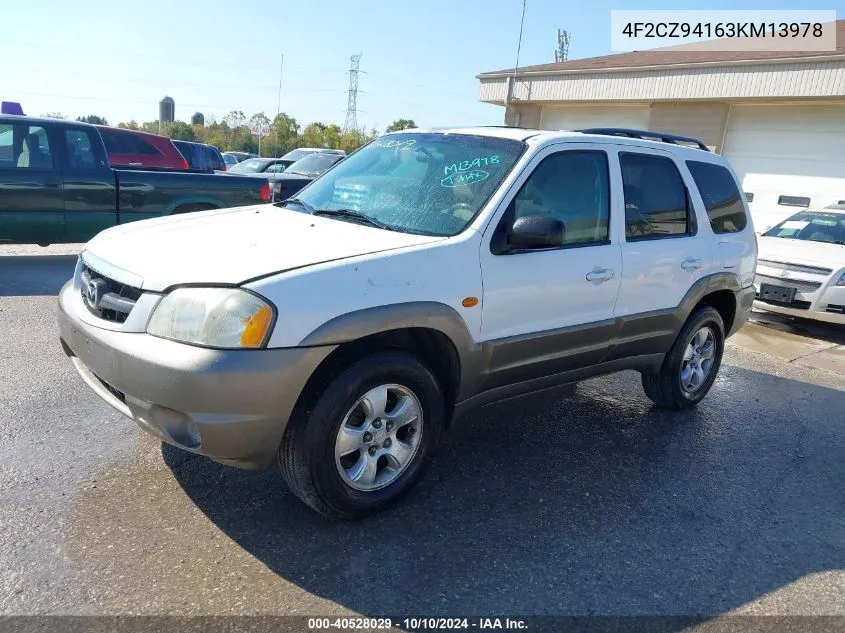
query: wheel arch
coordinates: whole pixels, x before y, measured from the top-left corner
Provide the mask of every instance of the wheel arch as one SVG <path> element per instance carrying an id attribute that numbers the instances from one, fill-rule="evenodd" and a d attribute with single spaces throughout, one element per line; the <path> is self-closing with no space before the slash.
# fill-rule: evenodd
<path id="1" fill-rule="evenodd" d="M 481 361 L 480 347 L 475 344 L 461 316 L 450 306 L 434 302 L 414 302 L 375 307 L 349 313 L 335 318 L 315 329 L 300 342 L 300 346 L 332 345 L 337 347 L 317 368 L 303 391 L 317 395 L 339 370 L 366 355 L 386 349 L 401 349 L 419 358 L 435 376 L 446 398 L 449 420 L 455 405 L 477 386 Z"/>

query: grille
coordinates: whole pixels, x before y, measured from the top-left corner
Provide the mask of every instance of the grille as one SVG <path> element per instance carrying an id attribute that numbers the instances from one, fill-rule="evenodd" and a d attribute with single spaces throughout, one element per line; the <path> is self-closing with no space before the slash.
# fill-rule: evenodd
<path id="1" fill-rule="evenodd" d="M 763 259 L 759 259 L 757 264 L 771 267 L 780 268 L 784 270 L 795 272 L 802 272 L 812 274 L 817 274 L 828 275 L 832 273 L 833 269 L 803 265 L 793 264 Z"/>
<path id="2" fill-rule="evenodd" d="M 142 293 L 140 289 L 125 285 L 102 275 L 93 269 L 84 266 L 80 277 L 82 300 L 89 312 L 104 320 L 119 323 L 125 322 Z"/>
<path id="3" fill-rule="evenodd" d="M 757 274 L 755 277 L 755 282 L 773 285 L 797 288 L 799 292 L 812 292 L 820 288 L 822 284 L 819 282 L 813 282 L 794 279 L 786 279 Z"/>

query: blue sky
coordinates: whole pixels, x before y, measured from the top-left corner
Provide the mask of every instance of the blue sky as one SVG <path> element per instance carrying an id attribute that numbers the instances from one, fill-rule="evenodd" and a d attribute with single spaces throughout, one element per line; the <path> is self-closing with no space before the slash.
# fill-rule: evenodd
<path id="1" fill-rule="evenodd" d="M 0 99 L 20 101 L 28 115 L 56 111 L 72 117 L 92 113 L 104 116 L 113 124 L 133 118 L 139 122 L 157 119 L 157 102 L 164 94 L 175 98 L 177 119 L 186 120 L 197 110 L 220 119 L 235 108 L 249 115 L 262 110 L 272 118 L 277 109 L 280 62 L 284 54 L 281 108 L 305 124 L 312 121 L 344 123 L 349 55 L 362 52 L 358 123 L 382 128 L 399 117 L 413 118 L 419 125 L 501 124 L 504 108 L 478 103 L 476 73 L 514 66 L 523 0 L 380 0 L 313 0 L 309 1 L 267 0 L 116 2 L 112 0 L 53 0 L 43 2 L 6 2 L 3 21 L 8 26 L 0 43 Z M 681 0 L 632 4 L 615 0 L 527 0 L 520 65 L 552 62 L 558 27 L 571 31 L 570 59 L 609 53 L 610 9 L 694 9 L 699 3 Z M 800 9 L 795 1 L 767 0 L 743 2 L 742 9 Z M 736 2 L 712 1 L 707 9 L 736 8 Z M 838 2 L 814 2 L 812 9 L 836 9 Z"/>

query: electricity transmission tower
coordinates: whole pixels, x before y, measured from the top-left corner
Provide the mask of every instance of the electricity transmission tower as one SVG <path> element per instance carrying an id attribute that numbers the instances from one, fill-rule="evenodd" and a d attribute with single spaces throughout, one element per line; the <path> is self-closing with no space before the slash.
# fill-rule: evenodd
<path id="1" fill-rule="evenodd" d="M 570 34 L 569 32 L 558 29 L 558 46 L 555 52 L 555 62 L 562 62 L 568 59 L 570 39 Z"/>
<path id="2" fill-rule="evenodd" d="M 346 115 L 343 130 L 345 132 L 358 130 L 357 115 L 357 100 L 358 86 L 359 66 L 361 57 L 361 53 L 350 56 L 350 60 L 348 100 Z"/>

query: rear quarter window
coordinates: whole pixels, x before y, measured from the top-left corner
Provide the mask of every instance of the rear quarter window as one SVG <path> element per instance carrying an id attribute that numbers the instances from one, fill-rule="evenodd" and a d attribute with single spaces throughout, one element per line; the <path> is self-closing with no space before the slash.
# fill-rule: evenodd
<path id="1" fill-rule="evenodd" d="M 112 154 L 147 155 L 158 156 L 162 154 L 150 143 L 138 136 L 127 133 L 101 130 L 101 134 L 107 153 Z"/>
<path id="2" fill-rule="evenodd" d="M 694 161 L 685 161 L 703 200 L 712 230 L 717 234 L 731 233 L 741 231 L 748 225 L 744 206 L 742 202 L 742 196 L 730 171 L 721 165 L 706 162 Z"/>

